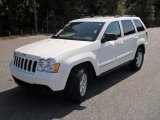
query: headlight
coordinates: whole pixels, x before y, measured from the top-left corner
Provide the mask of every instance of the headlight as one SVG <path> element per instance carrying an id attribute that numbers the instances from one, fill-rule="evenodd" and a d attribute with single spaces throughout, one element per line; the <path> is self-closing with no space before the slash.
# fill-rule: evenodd
<path id="1" fill-rule="evenodd" d="M 46 60 L 48 65 L 48 67 L 44 70 L 48 72 L 53 72 L 54 64 L 55 66 L 56 62 L 54 59 L 48 59 Z"/>
<path id="2" fill-rule="evenodd" d="M 58 62 L 57 64 L 55 60 L 50 58 L 51 59 L 44 60 L 46 59 L 41 59 L 39 62 L 38 66 L 38 70 L 41 71 L 52 72 L 57 73 L 59 70 L 60 65 Z"/>
<path id="3" fill-rule="evenodd" d="M 41 59 L 39 62 L 38 66 L 38 70 L 41 71 L 45 71 L 48 66 L 48 64 L 46 60 L 45 59 Z"/>

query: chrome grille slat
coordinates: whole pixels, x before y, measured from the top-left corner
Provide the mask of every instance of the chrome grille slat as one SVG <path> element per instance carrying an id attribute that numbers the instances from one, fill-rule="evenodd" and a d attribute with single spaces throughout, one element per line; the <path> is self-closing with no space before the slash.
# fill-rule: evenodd
<path id="1" fill-rule="evenodd" d="M 16 57 L 15 65 L 17 65 L 17 59 L 19 58 Z"/>
<path id="2" fill-rule="evenodd" d="M 36 61 L 34 61 L 32 72 L 35 72 L 37 65 L 38 62 Z"/>
<path id="3" fill-rule="evenodd" d="M 28 65 L 28 71 L 31 71 L 32 60 L 29 60 Z"/>
<path id="4" fill-rule="evenodd" d="M 24 68 L 25 71 L 27 69 L 27 65 L 28 59 L 25 59 Z"/>
<path id="5" fill-rule="evenodd" d="M 29 64 L 29 60 L 27 60 L 27 64 L 26 67 L 27 65 L 26 70 L 27 72 L 28 70 L 29 65 L 28 67 Z"/>
<path id="6" fill-rule="evenodd" d="M 20 56 L 15 56 L 14 59 L 14 66 L 17 67 L 17 68 L 23 70 L 21 71 L 25 71 L 31 73 L 35 73 L 37 66 L 38 61 L 37 63 L 37 61 L 29 58 L 27 58 Z"/>
<path id="7" fill-rule="evenodd" d="M 22 58 L 21 61 L 20 68 L 22 69 L 23 68 L 24 58 Z"/>
<path id="8" fill-rule="evenodd" d="M 17 68 L 18 65 L 19 57 L 17 57 L 16 66 Z"/>
<path id="9" fill-rule="evenodd" d="M 17 67 L 21 68 L 22 57 L 21 59 L 20 57 L 19 66 Z"/>
<path id="10" fill-rule="evenodd" d="M 24 71 L 24 69 L 25 57 L 24 59 L 22 68 Z"/>
<path id="11" fill-rule="evenodd" d="M 31 72 L 33 72 L 33 67 L 34 61 L 32 61 L 31 66 Z"/>
<path id="12" fill-rule="evenodd" d="M 21 58 L 19 56 L 18 63 L 18 69 L 19 67 Z"/>
<path id="13" fill-rule="evenodd" d="M 15 57 L 15 67 L 17 64 L 17 59 L 19 58 Z"/>
<path id="14" fill-rule="evenodd" d="M 14 66 L 16 62 L 16 55 L 14 58 Z"/>

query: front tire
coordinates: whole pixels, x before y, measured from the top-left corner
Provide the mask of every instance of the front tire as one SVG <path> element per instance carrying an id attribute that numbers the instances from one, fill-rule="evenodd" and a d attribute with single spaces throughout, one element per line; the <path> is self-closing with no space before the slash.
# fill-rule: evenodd
<path id="1" fill-rule="evenodd" d="M 88 89 L 88 77 L 89 79 L 88 73 L 85 67 L 81 66 L 78 66 L 74 68 L 73 69 L 70 74 L 69 77 L 67 84 L 66 89 L 67 94 L 71 99 L 72 100 L 79 103 L 83 102 L 85 100 L 87 91 Z"/>
<path id="2" fill-rule="evenodd" d="M 135 56 L 134 60 L 130 63 L 130 67 L 131 69 L 136 71 L 140 70 L 143 64 L 144 58 L 144 50 L 142 48 L 138 48 L 138 49 Z"/>

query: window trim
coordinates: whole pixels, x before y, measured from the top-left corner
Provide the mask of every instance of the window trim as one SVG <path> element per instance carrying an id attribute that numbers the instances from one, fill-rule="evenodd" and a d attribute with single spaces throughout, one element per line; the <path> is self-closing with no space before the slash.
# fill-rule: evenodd
<path id="1" fill-rule="evenodd" d="M 97 39 L 100 33 L 105 25 L 105 22 L 97 22 L 87 21 L 83 21 L 81 22 L 70 22 L 65 25 L 61 30 L 62 30 L 59 34 L 62 32 L 63 32 L 64 27 L 68 24 L 75 23 L 87 23 L 85 22 L 91 23 L 89 22 L 96 23 L 102 23 L 103 24 L 100 28 L 97 34 L 93 40 L 92 41 L 83 39 L 76 39 L 68 38 L 62 37 L 64 38 L 60 37 L 54 36 L 57 35 L 58 32 L 50 38 L 55 39 L 60 39 L 69 40 L 82 41 L 95 42 Z"/>
<path id="2" fill-rule="evenodd" d="M 144 25 L 143 24 L 141 20 L 137 19 L 133 19 L 133 22 L 137 31 L 137 33 L 144 32 L 146 30 Z M 139 32 L 136 24 L 135 21 L 139 21 L 143 27 L 145 29 L 141 31 L 140 30 Z"/>
<path id="3" fill-rule="evenodd" d="M 136 30 L 135 25 L 132 20 L 133 19 L 123 19 L 125 20 L 121 20 L 121 25 L 123 32 L 123 37 L 125 37 L 136 34 L 137 32 L 137 28 Z M 125 35 L 124 31 L 124 27 L 123 26 L 122 21 L 131 21 L 132 24 L 135 31 L 134 33 L 129 34 Z"/>
<path id="4" fill-rule="evenodd" d="M 118 39 L 124 36 L 123 35 L 122 33 L 120 21 L 113 21 L 109 23 L 105 29 L 105 30 L 102 37 L 103 37 L 110 24 L 117 22 L 119 24 L 120 36 L 117 36 Z"/>

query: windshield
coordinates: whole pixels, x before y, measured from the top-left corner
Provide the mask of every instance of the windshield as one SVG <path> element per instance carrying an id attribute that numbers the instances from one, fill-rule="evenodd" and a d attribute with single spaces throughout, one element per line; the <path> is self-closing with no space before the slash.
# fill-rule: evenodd
<path id="1" fill-rule="evenodd" d="M 61 30 L 56 34 L 53 36 L 52 37 L 52 38 L 63 39 L 77 40 L 88 41 L 95 41 L 95 40 L 104 24 L 103 22 L 74 22 L 72 23 L 67 24 L 62 30 Z"/>

